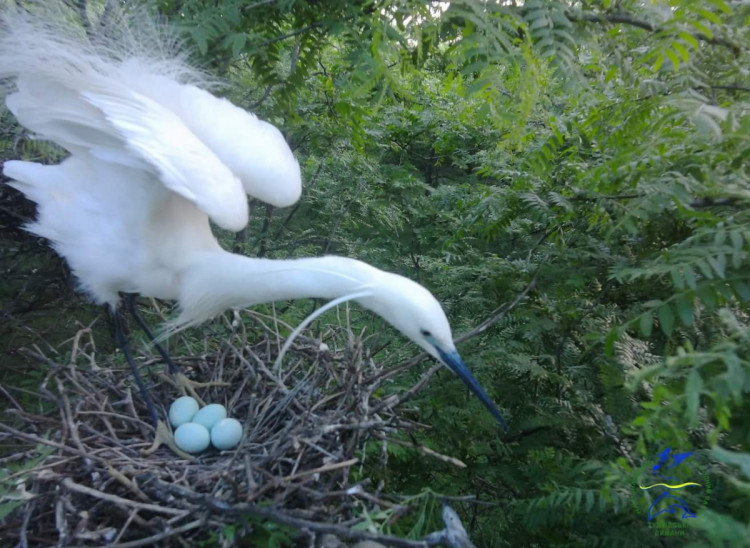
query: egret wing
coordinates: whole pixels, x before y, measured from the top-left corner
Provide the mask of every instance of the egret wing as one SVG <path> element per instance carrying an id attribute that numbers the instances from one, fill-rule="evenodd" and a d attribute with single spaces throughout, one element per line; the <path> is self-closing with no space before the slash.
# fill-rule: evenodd
<path id="1" fill-rule="evenodd" d="M 297 202 L 302 190 L 300 167 L 284 137 L 278 128 L 222 98 L 216 97 L 204 90 L 191 85 L 183 85 L 161 78 L 144 79 L 142 75 L 140 80 L 127 78 L 131 88 L 153 99 L 159 104 L 173 111 L 179 118 L 241 181 L 247 194 L 277 207 L 287 207 Z"/>
<path id="2" fill-rule="evenodd" d="M 248 220 L 248 208 L 247 199 L 241 182 L 202 141 L 189 130 L 176 114 L 141 94 L 128 90 L 115 91 L 108 89 L 85 91 L 80 94 L 87 102 L 99 109 L 124 140 L 126 148 L 153 167 L 166 187 L 192 201 L 221 227 L 236 231 L 244 227 Z"/>
<path id="3" fill-rule="evenodd" d="M 100 110 L 83 99 L 77 90 L 49 75 L 29 74 L 21 74 L 17 81 L 17 91 L 6 98 L 6 106 L 14 114 L 21 124 L 43 138 L 54 142 L 74 154 L 80 152 L 91 153 L 110 162 L 138 169 L 149 169 L 149 165 L 124 147 L 123 138 L 111 125 Z"/>

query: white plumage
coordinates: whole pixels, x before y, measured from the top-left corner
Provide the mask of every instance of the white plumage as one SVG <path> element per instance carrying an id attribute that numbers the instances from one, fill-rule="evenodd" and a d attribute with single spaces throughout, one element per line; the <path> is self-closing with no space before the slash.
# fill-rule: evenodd
<path id="1" fill-rule="evenodd" d="M 463 378 L 501 423 L 500 414 L 457 355 L 447 319 L 436 299 L 419 284 L 352 259 L 329 257 L 292 260 L 253 259 L 223 251 L 211 231 L 208 219 L 229 230 L 241 230 L 248 222 L 247 194 L 278 207 L 294 204 L 301 194 L 300 168 L 280 132 L 274 126 L 201 88 L 211 82 L 186 64 L 165 31 L 139 15 L 135 26 L 122 19 L 89 42 L 70 27 L 56 23 L 64 19 L 28 15 L 16 9 L 4 12 L 0 45 L 0 76 L 13 78 L 16 87 L 5 102 L 18 121 L 40 138 L 53 141 L 71 153 L 59 166 L 19 161 L 6 161 L 4 171 L 14 186 L 38 204 L 38 218 L 27 230 L 46 238 L 69 263 L 84 290 L 97 302 L 117 308 L 120 291 L 178 301 L 180 313 L 172 328 L 195 325 L 229 308 L 300 297 L 335 298 L 358 294 L 357 300 L 378 314 Z"/>

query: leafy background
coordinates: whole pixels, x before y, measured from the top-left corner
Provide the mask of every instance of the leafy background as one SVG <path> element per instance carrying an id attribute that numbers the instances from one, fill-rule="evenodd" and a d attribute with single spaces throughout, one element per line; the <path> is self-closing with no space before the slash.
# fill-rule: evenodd
<path id="1" fill-rule="evenodd" d="M 469 464 L 462 470 L 392 444 L 383 460 L 380 444 L 374 444 L 368 471 L 389 493 L 473 495 L 490 504 L 456 505 L 476 545 L 664 545 L 631 506 L 629 487 L 634 473 L 664 447 L 692 449 L 712 480 L 712 497 L 679 543 L 741 547 L 750 537 L 750 333 L 748 326 L 750 223 L 750 73 L 750 3 L 718 0 L 474 2 L 302 0 L 160 0 L 151 7 L 181 32 L 196 61 L 228 82 L 221 93 L 283 129 L 302 166 L 306 186 L 300 204 L 282 211 L 254 202 L 250 228 L 238 234 L 222 233 L 224 244 L 244 254 L 280 258 L 331 253 L 353 256 L 420 281 L 442 301 L 457 334 L 469 331 L 535 281 L 532 292 L 511 312 L 459 348 L 479 379 L 510 421 L 510 432 L 504 435 L 478 402 L 446 371 L 433 378 L 407 411 L 427 426 L 417 441 Z M 10 247 L 5 239 L 3 253 L 47 274 L 44 298 L 22 306 L 16 300 L 18 280 L 5 279 L 2 290 L 5 325 L 0 333 L 12 349 L 22 342 L 19 325 L 38 325 L 70 303 L 81 322 L 93 311 L 73 297 L 59 261 L 30 243 Z M 373 335 L 369 342 L 375 360 L 398 363 L 416 350 L 365 310 L 357 310 L 353 321 Z M 26 141 L 5 113 L 1 140 L 3 157 L 49 157 L 54 151 Z M 425 364 L 401 376 L 391 389 L 396 392 L 417 379 Z M 104 2 L 77 3 L 93 19 L 107 10 Z M 310 311 L 310 303 L 297 303 L 284 313 L 297 320 Z M 422 519 L 437 519 L 438 504 L 422 504 Z"/>

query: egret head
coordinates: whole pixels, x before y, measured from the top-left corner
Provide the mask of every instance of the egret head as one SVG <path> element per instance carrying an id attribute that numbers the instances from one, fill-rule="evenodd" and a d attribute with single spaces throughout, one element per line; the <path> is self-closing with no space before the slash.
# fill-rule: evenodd
<path id="1" fill-rule="evenodd" d="M 470 389 L 504 428 L 508 428 L 498 409 L 462 360 L 455 347 L 450 326 L 442 307 L 429 291 L 417 283 L 398 275 L 383 272 L 372 288 L 372 295 L 358 300 L 365 306 L 376 312 L 441 363 L 453 371 Z"/>

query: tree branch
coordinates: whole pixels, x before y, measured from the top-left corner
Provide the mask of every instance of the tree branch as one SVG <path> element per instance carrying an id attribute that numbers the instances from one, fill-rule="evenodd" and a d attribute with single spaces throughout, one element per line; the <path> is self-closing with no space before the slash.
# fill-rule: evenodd
<path id="1" fill-rule="evenodd" d="M 276 0 L 261 0 L 253 3 L 245 5 L 241 7 L 241 12 L 245 13 L 258 7 L 266 5 L 275 3 Z"/>
<path id="2" fill-rule="evenodd" d="M 287 39 L 304 33 L 315 28 L 320 26 L 322 24 L 320 22 L 316 22 L 306 26 L 283 35 L 278 36 L 260 43 L 261 44 L 254 44 L 254 47 L 258 48 L 262 48 L 277 42 L 282 41 Z"/>
<path id="3" fill-rule="evenodd" d="M 261 106 L 261 105 L 270 95 L 273 88 L 273 84 L 267 85 L 261 98 L 253 103 L 248 107 L 251 111 L 256 109 Z"/>
<path id="4" fill-rule="evenodd" d="M 511 310 L 517 306 L 536 285 L 537 280 L 539 273 L 539 268 L 534 276 L 521 293 L 517 295 L 515 299 L 511 303 L 498 308 L 486 319 L 476 327 L 470 331 L 456 338 L 454 342 L 458 344 L 483 332 L 506 315 Z"/>
<path id="5" fill-rule="evenodd" d="M 281 224 L 276 231 L 273 237 L 274 240 L 278 239 L 281 234 L 288 224 L 289 222 L 299 209 L 301 205 L 301 200 L 298 200 L 294 207 L 289 213 L 286 218 Z M 315 184 L 320 173 L 321 173 L 324 163 L 320 162 L 316 171 L 312 178 L 311 177 L 310 182 L 305 185 L 307 190 L 311 189 Z"/>
<path id="6" fill-rule="evenodd" d="M 161 491 L 191 502 L 201 507 L 220 513 L 238 515 L 251 515 L 293 527 L 305 532 L 313 532 L 319 534 L 332 534 L 343 539 L 376 541 L 389 546 L 404 548 L 425 548 L 431 545 L 424 541 L 414 541 L 403 539 L 389 535 L 382 535 L 362 530 L 354 530 L 334 524 L 314 522 L 299 518 L 271 507 L 263 507 L 250 503 L 238 503 L 233 505 L 222 500 L 205 495 L 201 495 L 177 485 L 165 482 L 147 474 L 137 476 L 139 483 L 144 489 Z"/>
<path id="7" fill-rule="evenodd" d="M 273 211 L 275 207 L 270 204 L 265 204 L 265 213 L 264 220 L 261 231 L 259 241 L 260 245 L 258 254 L 257 255 L 258 258 L 262 258 L 266 256 L 268 241 L 268 233 Z"/>
<path id="8" fill-rule="evenodd" d="M 710 88 L 714 89 L 718 89 L 735 91 L 750 92 L 750 86 L 745 86 L 737 84 L 728 84 L 724 85 L 710 85 Z"/>
<path id="9" fill-rule="evenodd" d="M 578 22 L 583 21 L 587 22 L 602 23 L 622 24 L 635 27 L 653 33 L 674 33 L 669 29 L 661 27 L 647 21 L 638 19 L 634 15 L 622 12 L 602 14 L 587 12 L 583 12 L 567 11 L 566 16 L 569 20 Z M 735 56 L 739 56 L 743 48 L 739 45 L 731 41 L 724 38 L 713 36 L 710 37 L 702 33 L 690 32 L 691 35 L 698 40 L 704 41 L 710 44 L 724 47 L 730 49 Z"/>

